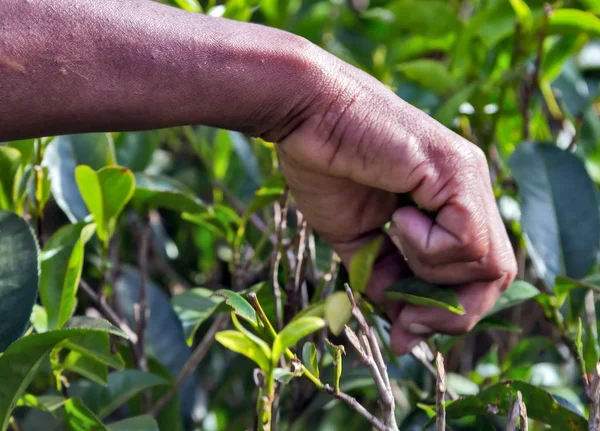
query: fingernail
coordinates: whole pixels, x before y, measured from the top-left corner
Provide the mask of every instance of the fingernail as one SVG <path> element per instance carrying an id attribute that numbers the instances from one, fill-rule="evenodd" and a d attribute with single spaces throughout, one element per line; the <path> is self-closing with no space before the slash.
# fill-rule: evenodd
<path id="1" fill-rule="evenodd" d="M 426 334 L 430 334 L 434 331 L 432 329 L 422 324 L 418 323 L 410 323 L 408 327 L 408 332 L 412 334 L 421 335 Z"/>
<path id="2" fill-rule="evenodd" d="M 402 245 L 398 236 L 396 235 L 392 235 L 390 236 L 392 241 L 396 246 L 399 250 L 403 256 L 406 256 L 402 247 Z"/>
<path id="3" fill-rule="evenodd" d="M 407 352 L 411 352 L 414 348 L 422 342 L 425 340 L 421 338 L 417 338 L 412 340 L 407 344 Z"/>

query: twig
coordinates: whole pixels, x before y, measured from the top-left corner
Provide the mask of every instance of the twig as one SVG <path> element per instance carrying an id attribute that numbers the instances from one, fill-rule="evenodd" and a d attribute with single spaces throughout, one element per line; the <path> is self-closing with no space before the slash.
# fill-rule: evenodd
<path id="1" fill-rule="evenodd" d="M 112 307 L 102 298 L 100 298 L 88 283 L 81 279 L 80 284 L 81 288 L 91 300 L 99 311 L 104 315 L 109 322 L 118 327 L 126 334 L 131 344 L 135 345 L 138 341 L 137 335 L 127 324 L 124 320 L 122 320 Z"/>
<path id="2" fill-rule="evenodd" d="M 437 370 L 436 387 L 436 431 L 445 431 L 446 427 L 446 420 L 445 397 L 446 392 L 445 373 L 444 360 L 442 355 L 439 351 L 436 356 L 436 366 Z"/>
<path id="3" fill-rule="evenodd" d="M 148 273 L 148 257 L 149 239 L 151 231 L 149 225 L 145 225 L 140 241 L 138 258 L 138 262 L 140 270 L 140 293 L 139 300 L 134 305 L 134 316 L 136 332 L 138 336 L 138 347 L 142 356 L 141 371 L 147 371 L 147 366 L 144 352 L 144 335 L 149 317 L 149 313 L 147 293 Z"/>
<path id="4" fill-rule="evenodd" d="M 231 204 L 235 208 L 238 213 L 244 214 L 247 210 L 247 206 L 232 193 L 225 185 L 218 181 L 213 179 L 212 183 L 214 187 L 219 189 Z M 256 214 L 250 214 L 249 220 L 261 233 L 265 234 L 269 229 L 268 225 Z M 270 240 L 273 245 L 277 244 L 277 239 L 275 235 L 271 235 Z"/>
<path id="5" fill-rule="evenodd" d="M 279 283 L 279 266 L 281 261 L 283 250 L 283 237 L 287 227 L 287 213 L 288 193 L 286 188 L 286 192 L 283 197 L 281 202 L 275 202 L 274 207 L 274 215 L 276 230 L 276 235 L 275 252 L 272 265 L 272 280 L 276 311 L 276 321 L 278 329 L 282 329 L 284 325 L 283 304 L 282 305 L 281 287 Z"/>
<path id="6" fill-rule="evenodd" d="M 507 426 L 506 431 L 526 431 L 528 428 L 526 407 L 522 399 L 522 393 L 519 391 L 517 391 L 516 399 L 512 400 L 512 392 L 510 395 L 511 399 L 510 404 L 509 417 L 509 421 Z M 516 423 L 520 421 L 520 426 Z"/>
<path id="7" fill-rule="evenodd" d="M 294 295 L 301 300 L 299 305 L 297 300 L 295 304 L 296 307 L 305 308 L 308 304 L 308 298 L 305 285 L 306 259 L 305 261 L 307 245 L 307 233 L 308 227 L 307 222 L 301 212 L 296 211 L 300 228 L 298 238 L 298 248 L 296 260 L 296 264 L 294 278 Z"/>
<path id="8" fill-rule="evenodd" d="M 521 431 L 528 431 L 528 419 L 526 406 L 522 399 L 522 395 L 520 391 L 518 391 L 517 396 L 518 396 L 520 411 L 520 419 Z"/>
<path id="9" fill-rule="evenodd" d="M 148 261 L 149 243 L 151 231 L 149 222 L 144 228 L 140 240 L 138 259 L 138 263 L 140 270 L 140 291 L 139 300 L 134 305 L 134 316 L 136 332 L 138 339 L 138 343 L 136 343 L 137 354 L 136 356 L 138 369 L 145 372 L 149 370 L 145 350 L 145 332 L 150 312 L 148 304 L 147 292 L 148 276 Z M 142 408 L 145 412 L 150 408 L 151 398 L 151 391 L 144 391 L 142 402 L 143 404 Z"/>
<path id="10" fill-rule="evenodd" d="M 331 386 L 327 384 L 323 384 L 319 378 L 314 375 L 302 364 L 302 375 L 308 379 L 319 389 L 334 396 L 345 403 L 351 408 L 355 410 L 377 429 L 381 431 L 398 430 L 394 422 L 393 427 L 388 427 L 359 403 L 355 398 L 341 391 L 337 391 Z M 248 300 L 257 313 L 258 317 L 263 323 L 265 327 L 267 335 L 272 342 L 277 334 L 271 323 L 266 315 L 259 302 L 255 293 L 251 293 L 246 296 Z M 286 349 L 284 353 L 288 360 L 298 360 L 290 349 Z"/>
<path id="11" fill-rule="evenodd" d="M 368 368 L 380 395 L 383 409 L 383 422 L 387 429 L 392 430 L 398 430 L 395 414 L 395 402 L 385 363 L 381 351 L 374 329 L 370 326 L 356 303 L 354 296 L 350 287 L 346 283 L 345 288 L 352 307 L 351 310 L 353 316 L 358 322 L 362 338 L 360 341 L 357 335 L 346 325 L 345 332 L 349 340 L 358 353 L 363 363 Z"/>
<path id="12" fill-rule="evenodd" d="M 336 393 L 333 387 L 329 385 L 325 385 L 324 391 L 330 394 L 339 399 L 345 403 L 351 408 L 353 409 L 366 419 L 370 424 L 380 431 L 387 431 L 391 428 L 386 427 L 386 425 L 362 406 L 355 398 L 341 391 Z"/>
<path id="13" fill-rule="evenodd" d="M 331 284 L 337 277 L 340 268 L 341 260 L 337 254 L 334 251 L 331 258 L 330 265 L 328 271 L 324 274 L 319 283 L 315 291 L 311 300 L 312 304 L 316 303 L 321 300 L 326 298 L 328 296 Z"/>
<path id="14" fill-rule="evenodd" d="M 149 412 L 153 416 L 157 416 L 162 410 L 176 394 L 179 388 L 195 370 L 199 364 L 207 354 L 215 339 L 215 334 L 226 326 L 229 321 L 230 317 L 229 313 L 223 313 L 217 316 L 205 334 L 203 338 L 183 367 L 177 377 L 173 386 L 163 397 L 158 400 Z"/>
<path id="15" fill-rule="evenodd" d="M 436 368 L 429 362 L 433 359 L 433 355 L 428 345 L 424 341 L 413 348 L 411 352 L 410 352 L 413 357 L 424 366 L 427 371 L 435 378 L 437 378 L 437 373 Z M 447 396 L 452 400 L 456 400 L 460 397 L 452 389 L 447 387 L 446 392 Z"/>
<path id="16" fill-rule="evenodd" d="M 592 401 L 590 407 L 589 419 L 588 424 L 588 431 L 596 431 L 600 430 L 600 362 L 596 364 L 594 374 L 595 374 L 588 392 L 588 396 Z"/>

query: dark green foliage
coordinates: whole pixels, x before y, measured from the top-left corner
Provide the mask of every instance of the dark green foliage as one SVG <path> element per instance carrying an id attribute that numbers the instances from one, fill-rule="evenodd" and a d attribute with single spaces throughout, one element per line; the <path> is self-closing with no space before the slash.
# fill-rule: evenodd
<path id="1" fill-rule="evenodd" d="M 394 92 L 483 149 L 488 158 L 494 192 L 520 265 L 519 276 L 487 315 L 466 335 L 437 335 L 420 346 L 417 355 L 397 357 L 391 353 L 386 315 L 364 295 L 381 242 L 368 243 L 345 269 L 317 233 L 303 230 L 292 197 L 288 195 L 274 144 L 233 132 L 194 125 L 173 129 L 47 137 L 0 143 L 0 427 L 24 430 L 179 431 L 198 429 L 210 431 L 251 429 L 256 420 L 273 420 L 281 430 L 331 429 L 349 431 L 370 429 L 363 417 L 338 398 L 339 391 L 354 398 L 370 412 L 379 412 L 381 405 L 372 377 L 348 339 L 358 329 L 344 285 L 349 282 L 361 312 L 380 338 L 388 375 L 395 387 L 396 415 L 401 430 L 434 429 L 436 387 L 429 363 L 437 350 L 446 357 L 447 423 L 452 430 L 505 430 L 511 404 L 520 390 L 533 429 L 586 430 L 590 404 L 585 381 L 596 377 L 599 352 L 596 298 L 600 288 L 598 249 L 600 241 L 600 60 L 600 5 L 597 0 L 552 2 L 549 14 L 543 0 L 416 0 L 330 1 L 164 0 L 184 10 L 270 25 L 301 35 L 380 80 Z M 411 278 L 392 286 L 387 299 L 464 313 L 465 308 L 453 290 Z M 283 230 L 278 217 L 287 207 L 287 226 Z M 275 401 L 277 417 L 267 408 Z M 401 202 L 412 205 L 408 195 Z"/>

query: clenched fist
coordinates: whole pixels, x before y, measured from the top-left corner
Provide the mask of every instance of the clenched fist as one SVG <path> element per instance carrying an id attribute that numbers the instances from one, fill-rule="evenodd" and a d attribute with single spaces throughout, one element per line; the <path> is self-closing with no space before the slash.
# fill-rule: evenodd
<path id="1" fill-rule="evenodd" d="M 202 124 L 232 129 L 278 142 L 284 172 L 299 207 L 313 227 L 328 241 L 347 265 L 358 248 L 382 234 L 382 226 L 392 219 L 393 223 L 369 283 L 368 294 L 377 302 L 384 303 L 384 290 L 399 278 L 415 274 L 425 280 L 454 287 L 467 313 L 462 317 L 437 309 L 409 305 L 383 304 L 393 321 L 392 346 L 397 353 L 403 353 L 422 338 L 434 332 L 457 333 L 469 330 L 491 307 L 516 274 L 515 258 L 494 201 L 485 157 L 479 149 L 396 96 L 376 80 L 296 36 L 262 26 L 191 14 L 148 0 L 40 0 L 36 1 L 2 0 L 0 10 L 0 141 L 67 133 L 148 129 L 189 124 Z M 419 207 L 399 207 L 398 194 L 408 194 Z"/>

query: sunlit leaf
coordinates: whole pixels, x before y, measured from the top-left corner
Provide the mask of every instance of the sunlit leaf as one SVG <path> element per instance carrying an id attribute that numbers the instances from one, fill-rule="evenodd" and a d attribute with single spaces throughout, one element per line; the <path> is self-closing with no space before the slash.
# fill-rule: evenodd
<path id="1" fill-rule="evenodd" d="M 243 355 L 255 362 L 262 370 L 269 370 L 271 358 L 270 358 L 265 355 L 262 349 L 242 333 L 238 331 L 229 330 L 219 332 L 215 336 L 216 340 L 225 347 L 235 352 Z"/>
<path id="2" fill-rule="evenodd" d="M 374 263 L 380 251 L 381 246 L 383 242 L 383 237 L 377 237 L 376 239 L 360 248 L 353 256 L 349 266 L 349 279 L 351 288 L 360 292 L 365 292 L 367 285 L 372 273 Z"/>
<path id="3" fill-rule="evenodd" d="M 322 328 L 325 326 L 325 321 L 319 317 L 307 316 L 290 323 L 278 334 L 273 344 L 272 360 L 274 364 L 278 361 L 285 349 L 294 347 L 301 339 Z"/>
<path id="4" fill-rule="evenodd" d="M 331 332 L 335 335 L 340 335 L 344 327 L 349 321 L 351 318 L 351 303 L 346 293 L 341 291 L 335 292 L 325 300 L 324 316 Z"/>
<path id="5" fill-rule="evenodd" d="M 62 327 L 72 315 L 75 305 L 77 291 L 82 272 L 84 257 L 84 246 L 96 229 L 95 224 L 86 224 L 81 222 L 79 223 L 65 226 L 55 233 L 45 245 L 40 257 L 41 263 L 40 298 L 46 310 L 48 319 L 48 328 L 53 329 Z"/>

